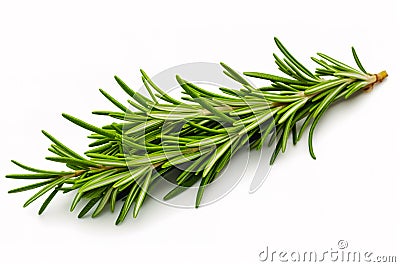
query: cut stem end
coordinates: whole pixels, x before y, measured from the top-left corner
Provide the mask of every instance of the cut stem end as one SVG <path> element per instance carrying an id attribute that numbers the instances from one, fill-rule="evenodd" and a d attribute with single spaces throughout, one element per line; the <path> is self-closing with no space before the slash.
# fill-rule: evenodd
<path id="1" fill-rule="evenodd" d="M 383 71 L 379 72 L 381 73 L 376 74 L 376 79 L 375 83 L 382 82 L 388 75 L 386 71 L 385 70 Z"/>
<path id="2" fill-rule="evenodd" d="M 364 90 L 365 92 L 369 92 L 372 91 L 373 88 L 376 83 L 380 83 L 381 82 L 387 77 L 388 77 L 388 75 L 386 71 L 385 70 L 380 72 L 377 74 L 372 75 L 375 76 L 375 81 L 368 85 Z"/>

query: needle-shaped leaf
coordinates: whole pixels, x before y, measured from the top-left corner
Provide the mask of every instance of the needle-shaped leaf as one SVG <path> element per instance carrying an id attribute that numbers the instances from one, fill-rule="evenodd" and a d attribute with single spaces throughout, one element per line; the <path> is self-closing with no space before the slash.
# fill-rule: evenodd
<path id="1" fill-rule="evenodd" d="M 143 76 L 143 77 L 157 92 L 161 95 L 163 99 L 171 103 L 176 104 L 181 104 L 183 103 L 171 97 L 156 85 L 145 72 L 145 71 L 141 69 L 140 71 Z"/>
<path id="2" fill-rule="evenodd" d="M 133 213 L 133 217 L 136 218 L 140 209 L 147 194 L 148 189 L 151 181 L 152 174 L 152 170 L 149 170 L 147 174 L 145 179 L 140 189 L 140 193 L 139 193 L 137 201 L 135 205 Z"/>
<path id="3" fill-rule="evenodd" d="M 128 175 L 114 184 L 113 185 L 112 187 L 114 188 L 118 188 L 140 177 L 147 171 L 152 168 L 150 167 L 152 166 L 144 166 L 144 167 L 132 170 L 132 168 L 129 172 L 130 175 Z"/>
<path id="4" fill-rule="evenodd" d="M 129 171 L 124 171 L 126 172 L 123 172 L 111 175 L 102 175 L 90 181 L 82 186 L 78 191 L 82 193 L 85 192 L 114 183 L 115 183 L 131 175 Z"/>
<path id="5" fill-rule="evenodd" d="M 103 210 L 106 204 L 107 204 L 110 197 L 113 191 L 113 188 L 110 187 L 104 194 L 95 210 L 92 215 L 93 218 L 98 216 Z"/>
<path id="6" fill-rule="evenodd" d="M 128 109 L 122 104 L 110 95 L 105 91 L 103 89 L 99 89 L 100 92 L 112 103 L 117 107 L 124 112 L 128 111 Z"/>
<path id="7" fill-rule="evenodd" d="M 359 90 L 368 86 L 369 84 L 369 82 L 365 81 L 361 81 L 359 82 L 345 95 L 345 99 L 347 99 L 353 94 Z"/>
<path id="8" fill-rule="evenodd" d="M 36 183 L 21 187 L 13 189 L 8 191 L 8 193 L 16 193 L 30 190 L 41 187 L 54 181 L 55 177 L 54 179 L 50 179 L 45 181 Z"/>
<path id="9" fill-rule="evenodd" d="M 50 190 L 56 186 L 61 184 L 66 180 L 70 178 L 71 177 L 66 176 L 58 179 L 57 179 L 50 183 L 46 185 L 40 190 L 25 202 L 24 207 L 26 207 L 38 198 L 43 195 Z"/>
<path id="10" fill-rule="evenodd" d="M 46 157 L 46 159 L 52 161 L 62 163 L 72 164 L 73 165 L 80 166 L 85 169 L 92 167 L 99 167 L 99 164 L 96 163 L 88 160 L 76 159 L 65 157 Z"/>
<path id="11" fill-rule="evenodd" d="M 323 58 L 327 60 L 343 70 L 349 71 L 351 72 L 362 73 L 352 67 L 330 57 L 322 53 L 318 53 L 316 54 Z"/>
<path id="12" fill-rule="evenodd" d="M 352 47 L 352 53 L 355 61 L 357 65 L 360 69 L 360 70 L 366 74 L 368 74 L 364 68 L 360 60 L 359 59 L 359 58 L 354 47 Z"/>
<path id="13" fill-rule="evenodd" d="M 221 145 L 216 149 L 214 154 L 211 158 L 211 159 L 207 164 L 204 169 L 203 173 L 203 177 L 207 176 L 208 173 L 214 165 L 217 160 L 230 148 L 232 143 L 237 140 L 238 137 L 231 137 L 227 142 Z"/>
<path id="14" fill-rule="evenodd" d="M 71 149 L 66 146 L 51 135 L 47 132 L 43 130 L 42 129 L 42 133 L 56 145 L 62 150 L 73 157 L 79 159 L 83 159 L 83 157 L 79 155 L 79 154 L 75 152 Z"/>
<path id="15" fill-rule="evenodd" d="M 130 209 L 131 208 L 137 194 L 140 189 L 140 188 L 137 183 L 135 185 L 131 187 L 130 191 L 126 199 L 125 200 L 124 204 L 121 209 L 120 213 L 116 221 L 116 225 L 117 225 L 123 221 L 124 221 L 125 218 Z"/>
<path id="16" fill-rule="evenodd" d="M 307 103 L 308 99 L 309 98 L 305 97 L 297 102 L 293 103 L 291 107 L 284 113 L 280 119 L 279 118 L 278 124 L 280 124 L 284 122 L 298 110 Z"/>
<path id="17" fill-rule="evenodd" d="M 59 174 L 43 173 L 31 173 L 27 174 L 10 174 L 6 175 L 6 178 L 19 179 L 49 179 L 54 178 L 59 176 Z"/>
<path id="18" fill-rule="evenodd" d="M 322 101 L 318 106 L 318 107 L 314 112 L 313 116 L 315 119 L 317 115 L 331 103 L 333 102 L 335 98 L 347 85 L 347 83 L 344 83 L 331 91 Z"/>
<path id="19" fill-rule="evenodd" d="M 73 123 L 84 128 L 88 130 L 99 134 L 108 137 L 113 138 L 115 137 L 115 133 L 108 131 L 106 131 L 102 129 L 85 122 L 77 118 L 67 114 L 63 113 L 62 116 Z"/>
<path id="20" fill-rule="evenodd" d="M 291 130 L 293 117 L 294 117 L 295 113 L 292 113 L 289 118 L 287 122 L 285 123 L 285 127 L 283 132 L 282 149 L 282 153 L 284 153 L 286 149 L 287 142 L 289 134 Z"/>
<path id="21" fill-rule="evenodd" d="M 55 189 L 51 192 L 51 193 L 46 199 L 42 205 L 38 213 L 40 216 L 43 213 L 49 204 L 53 199 L 55 196 L 59 191 L 57 188 Z"/>
<path id="22" fill-rule="evenodd" d="M 85 216 L 94 206 L 99 200 L 101 198 L 94 198 L 90 200 L 84 207 L 80 212 L 78 215 L 78 218 L 81 218 Z"/>
<path id="23" fill-rule="evenodd" d="M 244 72 L 244 75 L 251 77 L 269 80 L 275 82 L 281 82 L 285 84 L 298 84 L 302 85 L 303 84 L 307 84 L 307 82 L 296 80 L 286 78 L 274 75 L 264 73 L 256 72 Z"/>
<path id="24" fill-rule="evenodd" d="M 279 40 L 279 39 L 275 37 L 274 39 L 277 46 L 286 57 L 299 69 L 310 77 L 312 78 L 316 78 L 313 74 L 298 61 L 293 57 L 290 53 L 283 45 Z"/>
<path id="25" fill-rule="evenodd" d="M 326 81 L 311 87 L 308 89 L 304 91 L 305 95 L 311 95 L 320 93 L 334 87 L 344 83 L 346 83 L 350 81 L 349 79 L 345 79 L 337 78 L 339 79 L 334 79 Z"/>
<path id="26" fill-rule="evenodd" d="M 20 167 L 23 169 L 33 172 L 38 173 L 55 174 L 63 174 L 66 172 L 53 171 L 37 169 L 37 168 L 30 167 L 14 160 L 11 160 L 11 162 Z"/>
<path id="27" fill-rule="evenodd" d="M 246 81 L 246 79 L 239 74 L 226 64 L 222 62 L 220 62 L 220 64 L 234 79 L 235 80 L 242 84 L 247 84 L 245 85 L 251 86 L 251 84 Z"/>

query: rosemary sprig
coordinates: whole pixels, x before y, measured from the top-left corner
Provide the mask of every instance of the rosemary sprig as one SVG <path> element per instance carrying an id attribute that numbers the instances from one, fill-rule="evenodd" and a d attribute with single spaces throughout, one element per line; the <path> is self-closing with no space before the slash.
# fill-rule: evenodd
<path id="1" fill-rule="evenodd" d="M 100 128 L 65 113 L 63 117 L 75 124 L 90 131 L 89 138 L 93 140 L 84 156 L 78 154 L 45 131 L 42 132 L 52 143 L 49 149 L 54 155 L 45 159 L 65 164 L 69 171 L 62 172 L 37 169 L 22 164 L 16 161 L 11 161 L 31 173 L 25 174 L 10 174 L 5 177 L 15 179 L 40 180 L 29 185 L 10 190 L 9 194 L 39 188 L 39 191 L 26 201 L 24 208 L 43 195 L 49 193 L 38 213 L 41 214 L 59 191 L 65 193 L 76 191 L 71 207 L 72 212 L 82 199 L 86 199 L 87 203 L 77 217 L 82 217 L 93 208 L 92 218 L 98 216 L 107 206 L 114 212 L 116 200 L 125 201 L 115 224 L 121 223 L 133 206 L 133 217 L 136 217 L 154 182 L 165 175 L 177 173 L 175 180 L 177 186 L 165 196 L 166 200 L 176 196 L 200 181 L 195 206 L 199 206 L 206 186 L 214 180 L 238 149 L 247 144 L 252 148 L 260 149 L 266 143 L 276 143 L 270 162 L 272 165 L 280 152 L 285 152 L 290 135 L 295 145 L 310 124 L 308 139 L 310 156 L 316 159 L 312 141 L 315 128 L 322 116 L 333 102 L 348 98 L 361 90 L 367 91 L 387 77 L 387 73 L 383 71 L 377 74 L 366 73 L 353 47 L 352 51 L 358 70 L 319 52 L 317 57 L 310 58 L 319 65 L 314 73 L 310 71 L 294 57 L 276 37 L 275 43 L 284 57 L 273 54 L 279 70 L 284 73 L 285 77 L 259 72 L 244 72 L 248 76 L 266 80 L 270 82 L 268 86 L 255 88 L 241 75 L 225 64 L 221 63 L 225 74 L 244 86 L 239 90 L 220 88 L 221 93 L 210 92 L 177 76 L 176 78 L 185 95 L 181 101 L 171 97 L 156 85 L 145 72 L 141 70 L 143 83 L 150 94 L 149 98 L 133 90 L 116 75 L 115 80 L 132 99 L 127 101 L 135 110 L 125 106 L 102 89 L 99 91 L 120 111 L 95 111 L 94 114 L 110 116 L 118 121 Z"/>

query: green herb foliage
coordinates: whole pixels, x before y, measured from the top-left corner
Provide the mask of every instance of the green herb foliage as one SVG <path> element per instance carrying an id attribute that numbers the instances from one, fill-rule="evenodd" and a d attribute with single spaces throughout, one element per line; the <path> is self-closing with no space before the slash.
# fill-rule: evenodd
<path id="1" fill-rule="evenodd" d="M 117 109 L 117 111 L 95 111 L 94 114 L 109 116 L 117 121 L 100 128 L 67 114 L 62 115 L 69 121 L 91 132 L 88 137 L 93 140 L 84 156 L 80 155 L 43 130 L 43 133 L 52 143 L 48 149 L 53 155 L 45 159 L 65 164 L 69 171 L 55 171 L 32 168 L 16 161 L 11 162 L 30 172 L 26 174 L 9 174 L 7 178 L 32 180 L 31 184 L 8 191 L 13 193 L 36 189 L 36 193 L 24 203 L 24 207 L 46 194 L 48 195 L 40 209 L 40 215 L 59 192 L 64 193 L 75 192 L 75 197 L 71 205 L 72 212 L 82 199 L 87 202 L 77 217 L 82 217 L 92 210 L 92 218 L 99 215 L 107 208 L 113 212 L 117 201 L 124 201 L 115 224 L 121 223 L 133 208 L 133 217 L 136 217 L 154 182 L 168 174 L 174 174 L 176 187 L 165 196 L 166 200 L 176 196 L 195 184 L 199 183 L 195 206 L 199 206 L 206 186 L 214 181 L 233 155 L 243 146 L 248 145 L 252 148 L 260 149 L 265 143 L 276 145 L 270 161 L 272 165 L 279 153 L 286 150 L 290 136 L 295 145 L 309 126 L 308 142 L 310 155 L 316 159 L 312 141 L 315 128 L 324 113 L 336 101 L 347 98 L 361 90 L 371 89 L 374 84 L 383 80 L 387 75 L 385 71 L 374 75 L 366 72 L 353 47 L 352 52 L 358 68 L 354 68 L 321 53 L 311 59 L 319 65 L 315 72 L 311 72 L 288 51 L 279 40 L 275 38 L 276 44 L 283 56 L 273 55 L 278 68 L 286 77 L 257 72 L 245 72 L 244 75 L 269 81 L 265 87 L 254 87 L 241 75 L 222 62 L 224 73 L 242 86 L 240 90 L 221 88 L 219 93 L 210 92 L 177 76 L 176 80 L 180 84 L 184 95 L 181 100 L 174 99 L 156 85 L 145 72 L 141 70 L 143 83 L 148 91 L 150 98 L 133 90 L 116 75 L 115 80 L 130 97 L 129 107 L 121 103 L 102 89 L 100 91 Z"/>

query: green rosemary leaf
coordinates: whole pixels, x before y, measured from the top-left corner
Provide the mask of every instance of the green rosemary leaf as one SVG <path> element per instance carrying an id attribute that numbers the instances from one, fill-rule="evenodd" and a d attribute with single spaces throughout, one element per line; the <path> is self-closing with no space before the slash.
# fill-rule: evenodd
<path id="1" fill-rule="evenodd" d="M 84 207 L 80 212 L 78 215 L 78 218 L 81 218 L 85 216 L 99 200 L 101 198 L 94 198 L 90 200 Z"/>
<path id="2" fill-rule="evenodd" d="M 177 75 L 176 78 L 181 87 L 192 97 L 194 101 L 198 103 L 213 114 L 219 117 L 224 121 L 230 122 L 234 122 L 235 120 L 226 115 L 222 112 L 212 106 L 207 100 L 208 99 L 199 98 L 199 95 L 193 90 L 191 86 L 188 85 L 191 84 L 187 82 L 181 78 Z"/>
<path id="3" fill-rule="evenodd" d="M 173 112 L 177 112 L 190 113 L 197 109 L 200 111 L 203 109 L 199 106 L 187 105 L 180 105 L 178 106 L 170 104 L 158 104 L 153 106 L 153 110 L 155 109 L 161 111 Z"/>
<path id="4" fill-rule="evenodd" d="M 146 108 L 148 107 L 148 103 L 152 103 L 152 101 L 144 96 L 138 92 L 133 91 L 130 87 L 117 76 L 114 76 L 114 78 L 123 90 L 134 99 L 141 105 Z"/>
<path id="5" fill-rule="evenodd" d="M 234 90 L 227 88 L 223 87 L 219 87 L 219 90 L 228 95 L 236 97 L 240 96 L 244 96 L 247 94 L 245 93 L 240 91 Z M 225 100 L 237 101 L 241 101 L 238 99 L 233 99 L 225 98 Z M 223 101 L 226 103 L 228 102 Z"/>
<path id="6" fill-rule="evenodd" d="M 113 185 L 112 187 L 114 188 L 118 188 L 128 183 L 137 179 L 142 176 L 145 172 L 152 168 L 151 166 L 144 166 L 144 167 L 133 170 L 132 169 L 129 171 L 130 175 L 128 175 L 114 184 Z"/>
<path id="7" fill-rule="evenodd" d="M 54 179 L 50 179 L 45 181 L 36 183 L 21 187 L 13 189 L 8 191 L 8 193 L 14 193 L 26 191 L 34 189 L 50 183 L 54 181 Z"/>
<path id="8" fill-rule="evenodd" d="M 335 89 L 330 92 L 329 95 L 326 96 L 318 106 L 313 115 L 314 119 L 325 107 L 327 107 L 335 98 L 347 85 L 347 83 L 345 83 L 339 86 Z"/>
<path id="9" fill-rule="evenodd" d="M 187 125 L 188 124 L 200 130 L 216 134 L 218 134 L 226 132 L 226 129 L 223 128 L 219 129 L 212 129 L 199 124 L 197 124 L 191 121 L 187 121 Z"/>
<path id="10" fill-rule="evenodd" d="M 212 151 L 212 149 L 201 149 L 203 150 L 192 153 L 189 153 L 183 154 L 172 159 L 169 159 L 166 163 L 162 165 L 162 168 L 167 168 L 169 167 L 178 165 L 195 159 L 200 157 L 201 155 L 206 154 Z"/>
<path id="11" fill-rule="evenodd" d="M 312 141 L 315 128 L 320 119 L 327 109 L 329 105 L 329 103 L 327 103 L 314 119 L 310 128 L 308 141 L 309 149 L 310 154 L 313 159 L 316 159 L 315 153 L 314 152 L 313 145 Z M 331 98 L 330 102 L 334 101 Z"/>
<path id="12" fill-rule="evenodd" d="M 99 165 L 94 162 L 87 160 L 76 159 L 64 157 L 47 157 L 44 159 L 48 160 L 61 163 L 66 163 L 71 164 L 82 167 L 82 168 L 87 169 L 90 167 L 99 167 Z"/>
<path id="13" fill-rule="evenodd" d="M 147 194 L 147 191 L 149 187 L 152 175 L 152 171 L 150 170 L 147 175 L 144 182 L 141 187 L 140 190 L 140 192 L 136 203 L 134 209 L 133 213 L 133 217 L 136 218 L 140 209 Z"/>
<path id="14" fill-rule="evenodd" d="M 260 126 L 260 125 L 268 120 L 274 116 L 282 107 L 279 107 L 278 105 L 278 107 L 270 109 L 269 111 L 265 113 L 261 116 L 257 118 L 257 120 L 244 127 L 238 134 L 240 136 L 247 132 L 248 132 Z"/>
<path id="15" fill-rule="evenodd" d="M 111 112 L 111 111 L 96 110 L 91 112 L 93 113 L 92 114 L 96 115 L 100 115 L 109 116 Z"/>
<path id="16" fill-rule="evenodd" d="M 266 105 L 268 108 L 268 104 L 266 103 L 262 104 L 264 105 L 253 105 L 250 107 L 245 107 L 237 109 L 234 110 L 229 113 L 232 116 L 240 116 L 248 114 L 257 113 L 258 113 L 262 112 L 266 110 Z"/>
<path id="17" fill-rule="evenodd" d="M 326 81 L 311 87 L 308 89 L 304 91 L 305 95 L 311 95 L 323 92 L 324 91 L 339 85 L 350 81 L 349 79 L 345 79 L 337 78 L 339 79 L 334 79 Z"/>
<path id="18" fill-rule="evenodd" d="M 210 146 L 214 146 L 218 144 L 222 143 L 229 139 L 229 136 L 225 134 L 219 134 L 221 135 L 217 135 L 206 138 L 191 142 L 186 144 L 187 147 L 199 147 L 204 148 Z"/>
<path id="19" fill-rule="evenodd" d="M 98 205 L 92 215 L 92 218 L 94 218 L 98 216 L 103 210 L 106 204 L 107 204 L 110 197 L 113 191 L 113 188 L 110 187 L 104 194 L 104 195 L 101 199 Z"/>
<path id="20" fill-rule="evenodd" d="M 311 98 L 311 101 L 314 102 L 315 102 L 325 97 L 333 90 L 335 89 L 330 89 L 328 90 L 327 90 L 316 95 Z"/>
<path id="21" fill-rule="evenodd" d="M 126 101 L 132 106 L 138 110 L 144 113 L 147 113 L 149 109 L 149 107 L 143 106 L 142 105 L 135 102 L 131 100 Z"/>
<path id="22" fill-rule="evenodd" d="M 215 97 L 220 99 L 224 99 L 227 97 L 223 95 L 222 95 L 212 92 L 206 90 L 192 83 L 185 83 L 189 86 L 198 94 L 201 96 L 204 96 L 208 98 L 212 98 Z M 187 105 L 183 103 L 178 106 L 180 107 L 184 106 L 187 108 L 193 108 L 195 107 L 191 105 Z M 251 85 L 248 85 L 244 84 L 244 85 L 249 86 Z"/>
<path id="23" fill-rule="evenodd" d="M 48 150 L 53 153 L 62 157 L 73 158 L 75 158 L 69 154 L 65 152 L 60 148 L 56 145 L 55 144 L 51 144 L 51 145 Z"/>
<path id="24" fill-rule="evenodd" d="M 176 183 L 179 185 L 183 185 L 187 183 L 191 178 L 191 177 L 199 175 L 200 172 L 204 170 L 205 165 L 207 164 L 208 160 L 210 157 L 210 153 L 209 153 L 202 155 L 202 156 L 192 163 L 186 168 L 184 170 L 176 179 Z"/>
<path id="25" fill-rule="evenodd" d="M 38 198 L 56 186 L 61 184 L 66 180 L 70 178 L 67 176 L 65 176 L 58 179 L 57 179 L 50 183 L 46 185 L 39 191 L 26 201 L 23 207 L 26 207 Z"/>
<path id="26" fill-rule="evenodd" d="M 296 86 L 300 86 L 298 85 L 290 84 L 290 85 L 280 82 L 275 82 L 271 85 L 275 88 L 279 88 L 280 90 L 280 94 L 282 94 L 282 89 L 284 89 L 288 90 L 292 93 L 294 92 L 298 92 L 299 90 L 294 87 Z M 307 86 L 306 88 L 308 88 Z"/>
<path id="27" fill-rule="evenodd" d="M 126 172 L 117 173 L 110 176 L 106 175 L 102 175 L 90 181 L 82 186 L 79 190 L 79 192 L 83 193 L 94 189 L 97 188 L 105 186 L 119 181 L 131 175 L 129 171 L 124 171 Z"/>
<path id="28" fill-rule="evenodd" d="M 84 199 L 88 199 L 88 200 L 92 199 L 101 198 L 107 189 L 108 187 L 105 186 L 103 187 L 96 188 L 90 191 L 85 192 L 83 196 Z"/>
<path id="29" fill-rule="evenodd" d="M 131 189 L 126 199 L 118 217 L 115 224 L 117 225 L 123 221 L 124 221 L 125 218 L 132 205 L 135 198 L 140 188 L 139 188 L 138 184 L 135 184 Z"/>
<path id="30" fill-rule="evenodd" d="M 14 160 L 11 160 L 11 162 L 25 170 L 37 173 L 41 173 L 54 174 L 64 174 L 64 172 L 51 171 L 38 169 L 37 168 L 33 168 L 23 164 Z"/>
<path id="31" fill-rule="evenodd" d="M 316 68 L 318 69 L 316 70 L 325 70 L 331 73 L 333 73 L 337 70 L 336 69 L 323 60 L 315 58 L 316 57 L 311 57 L 312 60 L 321 66 L 325 68 L 323 69 Z"/>
<path id="32" fill-rule="evenodd" d="M 153 92 L 149 86 L 149 85 L 146 79 L 142 76 L 142 81 L 145 87 L 148 92 L 154 103 L 158 103 L 158 101 Z"/>
<path id="33" fill-rule="evenodd" d="M 78 192 L 75 196 L 72 202 L 70 209 L 71 213 L 74 210 L 76 206 L 82 198 L 83 197 L 83 193 Z"/>
<path id="34" fill-rule="evenodd" d="M 49 139 L 58 147 L 63 151 L 72 156 L 75 158 L 79 159 L 83 159 L 84 158 L 77 153 L 72 150 L 59 141 L 47 132 L 43 130 L 42 129 L 42 133 Z"/>
<path id="35" fill-rule="evenodd" d="M 299 69 L 310 77 L 315 79 L 316 77 L 306 68 L 291 55 L 290 53 L 283 45 L 279 40 L 279 39 L 275 37 L 274 39 L 277 46 L 284 55 Z"/>
<path id="36" fill-rule="evenodd" d="M 305 120 L 304 121 L 301 127 L 298 135 L 297 140 L 298 142 L 301 139 L 302 135 L 303 134 L 305 130 L 308 125 L 309 122 L 312 118 L 313 113 L 309 113 Z"/>
<path id="37" fill-rule="evenodd" d="M 118 192 L 118 188 L 114 188 L 111 195 L 110 200 L 110 208 L 111 212 L 114 212 L 115 208 L 115 206 L 117 198 Z"/>
<path id="38" fill-rule="evenodd" d="M 323 58 L 327 60 L 335 65 L 341 69 L 346 71 L 360 73 L 361 75 L 361 72 L 343 63 L 328 56 L 322 53 L 318 53 L 316 54 Z"/>
<path id="39" fill-rule="evenodd" d="M 301 95 L 282 95 L 273 93 L 269 93 L 265 92 L 263 94 L 265 98 L 267 100 L 279 103 L 288 103 L 300 100 L 303 98 Z"/>
<path id="40" fill-rule="evenodd" d="M 270 165 L 274 165 L 273 164 L 275 161 L 278 155 L 280 150 L 281 150 L 283 143 L 283 135 L 281 135 L 280 138 L 279 138 L 273 153 L 272 154 L 271 158 L 270 159 Z"/>
<path id="41" fill-rule="evenodd" d="M 170 121 L 174 120 L 177 121 L 190 119 L 199 116 L 202 112 L 199 110 L 195 111 L 182 113 L 180 112 L 169 112 L 167 113 L 163 111 L 152 111 L 147 114 L 152 118 L 162 120 Z"/>
<path id="42" fill-rule="evenodd" d="M 113 175 L 121 171 L 127 170 L 125 169 L 118 169 L 114 168 L 107 170 L 105 170 L 100 168 L 90 171 L 88 171 L 84 174 L 87 174 L 80 177 L 80 178 L 75 180 L 75 183 L 79 183 L 80 184 L 79 187 L 80 187 L 84 186 L 82 185 L 90 181 L 92 181 L 96 179 L 99 179 Z"/>
<path id="43" fill-rule="evenodd" d="M 285 84 L 298 84 L 300 85 L 307 84 L 307 82 L 296 80 L 286 78 L 274 75 L 264 73 L 256 72 L 244 72 L 244 75 L 251 77 L 269 80 L 273 82 L 281 82 Z"/>
<path id="44" fill-rule="evenodd" d="M 358 82 L 345 96 L 345 99 L 348 99 L 352 94 L 361 89 L 365 87 L 369 84 L 367 81 L 362 81 Z"/>
<path id="45" fill-rule="evenodd" d="M 240 74 L 235 71 L 230 67 L 226 64 L 222 62 L 220 62 L 220 65 L 230 74 L 233 79 L 242 84 L 250 86 L 252 85 L 248 83 L 245 78 L 243 78 Z"/>
<path id="46" fill-rule="evenodd" d="M 279 120 L 278 123 L 279 124 L 283 123 L 288 118 L 303 106 L 305 105 L 308 100 L 308 99 L 306 96 L 305 98 L 293 103 L 287 107 L 290 107 Z M 278 111 L 278 114 L 280 114 L 280 111 Z"/>
<path id="47" fill-rule="evenodd" d="M 295 114 L 296 113 L 292 113 L 289 118 L 287 122 L 285 123 L 285 127 L 283 132 L 282 149 L 282 153 L 284 153 L 286 149 L 287 142 L 290 131 L 291 131 L 292 121 Z"/>
<path id="48" fill-rule="evenodd" d="M 210 172 L 205 175 L 204 176 L 204 171 L 203 173 L 202 180 L 201 180 L 196 197 L 195 208 L 198 208 L 200 205 L 202 198 L 204 194 L 204 191 L 205 189 L 212 177 L 212 173 Z M 214 167 L 213 165 L 212 167 Z"/>
<path id="49" fill-rule="evenodd" d="M 89 150 L 84 153 L 86 155 L 90 153 L 100 153 L 113 146 L 113 143 L 109 142 L 105 143 L 107 144 L 97 146 L 96 148 Z"/>
<path id="50" fill-rule="evenodd" d="M 40 215 L 44 212 L 47 207 L 52 200 L 59 191 L 57 188 L 52 191 L 52 192 L 46 199 L 42 205 L 38 213 Z"/>
<path id="51" fill-rule="evenodd" d="M 203 178 L 207 176 L 208 173 L 214 165 L 217 160 L 230 148 L 232 143 L 237 140 L 238 137 L 231 137 L 227 142 L 218 147 L 215 151 L 215 152 L 210 161 L 209 161 L 204 169 L 203 174 Z"/>
<path id="52" fill-rule="evenodd" d="M 177 186 L 166 194 L 163 198 L 163 200 L 167 200 L 166 201 L 171 199 L 182 193 L 192 186 L 198 181 L 201 179 L 201 175 L 192 175 L 190 178 L 180 185 Z"/>
<path id="53" fill-rule="evenodd" d="M 6 178 L 19 179 L 48 179 L 55 178 L 59 176 L 59 174 L 45 173 L 36 173 L 32 174 L 10 174 L 6 175 Z"/>
<path id="54" fill-rule="evenodd" d="M 361 80 L 365 80 L 365 81 L 369 79 L 369 76 L 367 75 L 357 73 L 349 72 L 335 72 L 333 75 L 337 77 L 345 77 L 357 79 Z"/>
<path id="55" fill-rule="evenodd" d="M 97 127 L 87 123 L 79 119 L 67 114 L 63 113 L 62 116 L 73 123 L 86 129 L 93 132 L 97 133 L 106 137 L 115 138 L 115 133 L 109 132 Z"/>
<path id="56" fill-rule="evenodd" d="M 123 134 L 128 135 L 134 133 L 138 133 L 141 135 L 146 132 L 159 127 L 163 124 L 163 120 L 148 120 L 136 126 L 126 130 Z"/>
<path id="57" fill-rule="evenodd" d="M 303 74 L 302 70 L 298 69 L 296 65 L 288 59 L 284 58 L 284 60 L 291 69 L 296 73 L 299 78 L 299 80 L 302 80 L 312 82 L 316 82 L 318 79 L 312 74 L 310 75 L 313 75 L 308 77 L 307 78 L 308 74 Z"/>
<path id="58" fill-rule="evenodd" d="M 156 85 L 149 77 L 145 72 L 145 71 L 141 69 L 140 71 L 143 76 L 144 79 L 160 94 L 164 100 L 173 104 L 179 105 L 183 103 L 171 97 Z"/>
<path id="59" fill-rule="evenodd" d="M 100 92 L 112 103 L 117 107 L 124 112 L 126 112 L 129 110 L 126 107 L 114 98 L 105 91 L 103 89 L 99 89 Z"/>
<path id="60" fill-rule="evenodd" d="M 281 71 L 290 76 L 296 79 L 298 79 L 299 78 L 296 73 L 287 66 L 274 52 L 273 54 L 274 59 L 275 57 L 275 62 Z"/>
<path id="61" fill-rule="evenodd" d="M 293 119 L 294 123 L 293 122 L 292 133 L 292 139 L 293 145 L 296 145 L 297 141 L 297 132 L 296 125 L 296 121 L 297 120 Z"/>
<path id="62" fill-rule="evenodd" d="M 357 65 L 360 69 L 360 70 L 366 74 L 368 74 L 361 63 L 354 47 L 352 47 L 352 53 L 355 61 Z"/>

